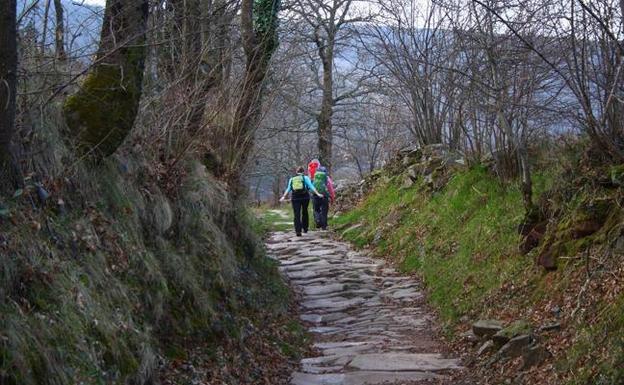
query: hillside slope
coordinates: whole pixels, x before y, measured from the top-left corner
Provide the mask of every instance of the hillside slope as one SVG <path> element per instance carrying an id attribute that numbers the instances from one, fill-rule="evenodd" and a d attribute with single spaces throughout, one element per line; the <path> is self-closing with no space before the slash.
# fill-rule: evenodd
<path id="1" fill-rule="evenodd" d="M 0 384 L 125 384 L 184 383 L 188 380 L 236 384 L 286 384 L 288 359 L 296 357 L 299 347 L 304 345 L 296 323 L 288 315 L 289 295 L 274 265 L 266 258 L 261 243 L 244 208 L 231 201 L 225 188 L 199 162 L 188 160 L 179 181 L 166 192 L 153 164 L 135 154 L 112 158 L 99 165 L 78 166 L 77 174 L 44 182 L 15 193 L 14 198 L 4 204 L 0 221 L 0 331 Z"/>
<path id="2" fill-rule="evenodd" d="M 342 208 L 334 220 L 334 224 L 341 236 L 393 261 L 404 271 L 420 274 L 428 290 L 430 303 L 437 309 L 456 348 L 465 351 L 477 382 L 495 384 L 507 381 L 523 384 L 621 384 L 624 379 L 624 307 L 624 270 L 621 263 L 622 193 L 616 181 L 610 180 L 608 167 L 593 173 L 567 170 L 556 177 L 548 177 L 543 173 L 534 177 L 534 187 L 539 198 L 537 219 L 530 226 L 529 237 L 522 236 L 526 221 L 519 186 L 500 183 L 485 166 L 469 168 L 443 149 L 432 147 L 404 153 L 383 170 L 376 172 L 358 185 L 344 191 L 341 198 L 355 206 Z M 526 333 L 533 351 L 509 355 L 497 351 L 500 346 L 474 336 L 471 324 L 480 319 L 496 319 L 513 336 Z M 535 262 L 543 262 L 545 255 L 552 259 L 554 266 L 546 270 Z M 580 159 L 573 170 L 582 170 Z M 532 239 L 532 247 L 526 247 L 527 239 Z"/>

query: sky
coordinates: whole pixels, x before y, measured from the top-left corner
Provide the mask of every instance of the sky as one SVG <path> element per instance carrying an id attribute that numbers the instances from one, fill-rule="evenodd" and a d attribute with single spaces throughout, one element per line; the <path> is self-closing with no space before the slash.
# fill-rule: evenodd
<path id="1" fill-rule="evenodd" d="M 106 0 L 84 0 L 84 3 L 89 5 L 93 5 L 104 6 L 106 2 Z M 83 0 L 78 0 L 80 1 L 73 1 L 75 2 L 79 2 L 79 3 Z"/>

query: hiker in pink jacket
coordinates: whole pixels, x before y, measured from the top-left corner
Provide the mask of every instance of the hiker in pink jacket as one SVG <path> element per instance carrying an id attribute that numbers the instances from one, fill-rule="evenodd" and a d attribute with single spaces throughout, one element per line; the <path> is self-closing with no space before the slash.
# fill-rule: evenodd
<path id="1" fill-rule="evenodd" d="M 316 171 L 321 165 L 319 160 L 317 159 L 312 159 L 308 164 L 308 175 L 312 181 L 314 178 L 314 176 Z"/>
<path id="2" fill-rule="evenodd" d="M 318 159 L 314 159 L 309 162 L 308 167 L 308 175 L 311 180 L 313 180 L 317 169 L 321 168 L 321 164 Z M 331 203 L 333 203 L 335 199 L 335 191 L 332 179 L 328 174 L 327 177 L 327 186 L 330 197 Z M 326 172 L 326 170 L 323 166 L 324 172 Z"/>

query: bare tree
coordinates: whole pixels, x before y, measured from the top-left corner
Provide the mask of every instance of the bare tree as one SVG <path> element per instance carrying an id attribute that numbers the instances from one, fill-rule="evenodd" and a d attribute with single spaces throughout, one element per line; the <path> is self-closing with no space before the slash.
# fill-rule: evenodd
<path id="1" fill-rule="evenodd" d="M 371 24 L 359 35 L 368 48 L 368 52 L 375 58 L 386 71 L 383 78 L 388 89 L 394 91 L 404 102 L 412 114 L 411 130 L 417 143 L 423 145 L 446 142 L 451 142 L 450 137 L 454 132 L 451 127 L 455 95 L 457 91 L 454 72 L 450 70 L 457 60 L 457 53 L 454 48 L 450 30 L 444 28 L 444 13 L 440 7 L 431 4 L 423 10 L 419 2 L 412 0 L 391 0 L 380 3 L 384 22 Z"/>
<path id="2" fill-rule="evenodd" d="M 568 76 L 567 83 L 577 100 L 583 112 L 577 116 L 583 128 L 595 145 L 615 161 L 620 162 L 624 161 L 624 102 L 621 96 L 624 91 L 623 66 L 624 47 L 621 42 L 621 14 L 619 19 L 614 17 L 615 10 L 623 4 L 608 0 L 601 0 L 590 6 L 579 0 L 577 5 L 575 1 L 570 2 L 569 16 L 570 24 L 568 44 L 564 53 Z"/>
<path id="3" fill-rule="evenodd" d="M 378 93 L 367 96 L 369 100 L 362 101 L 362 105 L 367 106 L 364 110 L 352 112 L 358 116 L 346 118 L 345 124 L 338 124 L 337 137 L 337 146 L 348 160 L 354 163 L 358 175 L 361 179 L 381 166 L 410 140 L 410 132 L 401 115 L 401 105 L 394 96 L 386 96 Z"/>
<path id="4" fill-rule="evenodd" d="M 349 96 L 344 94 L 341 98 L 335 94 L 334 73 L 337 45 L 345 36 L 341 36 L 351 24 L 363 21 L 362 17 L 353 16 L 352 7 L 358 2 L 355 0 L 296 0 L 293 10 L 306 22 L 308 27 L 305 31 L 315 46 L 317 54 L 321 64 L 321 78 L 319 82 L 321 87 L 321 98 L 320 109 L 316 116 L 317 125 L 319 158 L 322 163 L 331 169 L 333 160 L 333 132 L 332 119 L 336 103 Z"/>

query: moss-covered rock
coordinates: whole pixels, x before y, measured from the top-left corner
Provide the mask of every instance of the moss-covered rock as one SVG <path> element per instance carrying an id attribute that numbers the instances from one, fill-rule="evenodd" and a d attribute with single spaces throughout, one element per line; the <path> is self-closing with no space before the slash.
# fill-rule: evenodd
<path id="1" fill-rule="evenodd" d="M 598 197 L 583 194 L 578 198 L 569 202 L 565 214 L 559 216 L 558 221 L 552 221 L 546 230 L 546 236 L 537 254 L 537 263 L 548 270 L 554 270 L 557 266 L 557 259 L 562 256 L 573 256 L 587 249 L 596 243 L 608 242 L 609 235 L 621 219 L 621 210 L 615 198 L 610 196 Z"/>
<path id="2" fill-rule="evenodd" d="M 499 347 L 505 344 L 515 337 L 522 335 L 528 335 L 532 334 L 533 329 L 531 325 L 528 321 L 524 320 L 518 320 L 513 322 L 509 325 L 496 333 L 492 338 L 492 339 Z"/>

